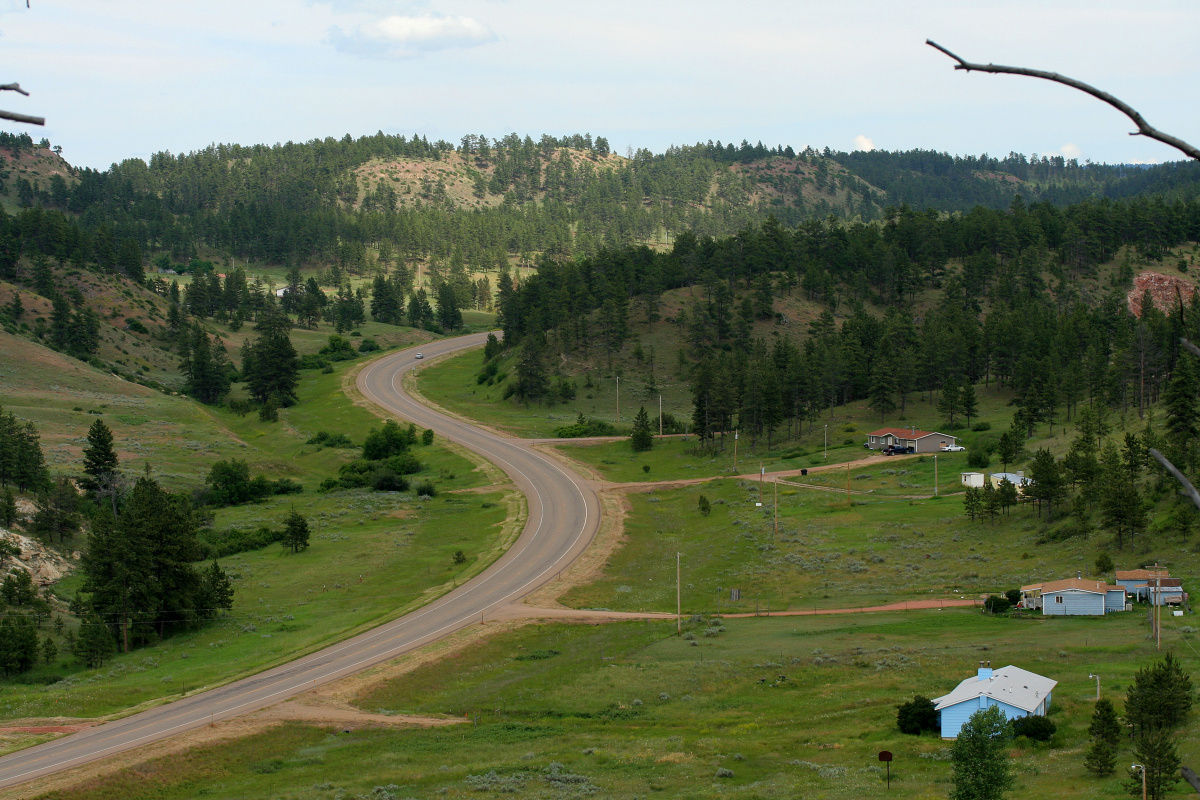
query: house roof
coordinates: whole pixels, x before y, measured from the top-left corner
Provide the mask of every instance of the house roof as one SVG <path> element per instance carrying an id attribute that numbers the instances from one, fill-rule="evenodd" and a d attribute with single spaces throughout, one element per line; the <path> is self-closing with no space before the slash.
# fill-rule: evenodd
<path id="1" fill-rule="evenodd" d="M 879 436 L 892 435 L 898 438 L 911 439 L 920 439 L 932 435 L 943 436 L 957 440 L 958 437 L 934 431 L 915 430 L 910 428 L 883 428 L 866 434 L 869 436 Z"/>
<path id="2" fill-rule="evenodd" d="M 1129 588 L 1140 589 L 1138 588 L 1154 589 L 1157 584 L 1162 589 L 1175 588 L 1181 588 L 1182 584 L 1181 579 L 1173 578 L 1163 578 L 1155 583 L 1151 582 L 1136 584 Z"/>
<path id="3" fill-rule="evenodd" d="M 1010 665 L 994 671 L 989 678 L 979 679 L 976 675 L 965 679 L 949 694 L 934 699 L 935 709 L 940 710 L 983 695 L 1032 713 L 1058 683 L 1056 681 Z"/>
<path id="4" fill-rule="evenodd" d="M 1119 570 L 1115 571 L 1115 580 L 1151 580 L 1157 576 L 1163 579 L 1169 578 L 1169 571 L 1164 569 L 1156 570 L 1137 569 L 1133 570 Z"/>
<path id="5" fill-rule="evenodd" d="M 1022 592 L 1040 589 L 1043 595 L 1050 593 L 1069 590 L 1080 591 L 1099 594 L 1103 594 L 1109 591 L 1124 591 L 1124 587 L 1108 585 L 1102 581 L 1083 579 L 1076 578 L 1035 584 L 1021 587 Z"/>

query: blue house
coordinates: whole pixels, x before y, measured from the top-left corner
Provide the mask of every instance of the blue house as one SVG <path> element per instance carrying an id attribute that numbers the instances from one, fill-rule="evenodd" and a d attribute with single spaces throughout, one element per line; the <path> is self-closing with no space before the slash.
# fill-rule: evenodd
<path id="1" fill-rule="evenodd" d="M 997 705 L 1008 720 L 1031 715 L 1045 715 L 1050 707 L 1052 691 L 1058 682 L 1011 665 L 992 671 L 989 662 L 980 662 L 977 675 L 962 681 L 950 694 L 934 699 L 935 707 L 940 713 L 941 735 L 943 739 L 956 739 L 961 728 L 976 711 Z"/>
<path id="2" fill-rule="evenodd" d="M 1112 586 L 1100 581 L 1077 578 L 1021 586 L 1022 597 L 1021 606 L 1028 609 L 1041 609 L 1044 615 L 1094 615 L 1101 616 L 1107 613 L 1125 610 L 1126 590 L 1121 586 Z"/>
<path id="3" fill-rule="evenodd" d="M 1178 605 L 1186 601 L 1187 597 L 1179 579 L 1170 577 L 1169 572 L 1164 569 L 1155 570 L 1139 569 L 1126 571 L 1119 570 L 1115 572 L 1117 583 L 1125 588 L 1127 592 L 1141 602 L 1150 602 L 1155 605 Z"/>

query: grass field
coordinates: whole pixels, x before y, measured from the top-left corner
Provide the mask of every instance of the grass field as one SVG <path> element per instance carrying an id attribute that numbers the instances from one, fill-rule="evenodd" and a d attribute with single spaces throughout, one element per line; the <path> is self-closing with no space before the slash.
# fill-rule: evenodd
<path id="1" fill-rule="evenodd" d="M 1158 559 L 1177 575 L 1200 575 L 1200 554 L 1188 541 L 1166 533 L 1138 540 L 1128 552 L 1117 553 L 1106 535 L 1080 536 L 1041 543 L 1046 534 L 1032 507 L 1022 506 L 994 523 L 966 519 L 961 496 L 912 501 L 892 496 L 854 496 L 851 506 L 842 494 L 780 486 L 778 536 L 774 532 L 774 495 L 770 481 L 760 487 L 759 481 L 722 479 L 670 490 L 640 490 L 630 493 L 624 540 L 597 581 L 569 590 L 561 599 L 567 606 L 628 611 L 675 611 L 675 553 L 681 553 L 683 610 L 694 613 L 718 611 L 729 612 L 762 609 L 857 607 L 918 598 L 967 597 L 1019 587 L 1035 580 L 1090 575 L 1098 553 L 1109 551 L 1120 569 L 1135 568 Z M 697 509 L 700 495 L 708 497 L 712 511 L 706 518 Z M 895 466 L 910 465 L 917 474 L 927 467 L 910 458 Z M 877 477 L 882 467 L 874 465 L 858 472 Z M 730 602 L 730 588 L 741 589 L 741 602 Z M 875 480 L 857 481 L 852 471 L 851 486 L 871 485 Z"/>
<path id="2" fill-rule="evenodd" d="M 617 797 L 858 798 L 885 793 L 877 752 L 893 751 L 893 794 L 914 798 L 944 798 L 950 773 L 947 744 L 932 736 L 904 736 L 895 729 L 895 706 L 916 694 L 937 697 L 974 672 L 979 659 L 1016 664 L 1058 680 L 1051 716 L 1059 731 L 1048 745 L 1016 741 L 1011 751 L 1018 783 L 1013 796 L 1047 795 L 1068 798 L 1115 798 L 1128 796 L 1117 778 L 1096 779 L 1084 771 L 1082 760 L 1095 685 L 1087 674 L 1101 670 L 1104 694 L 1119 702 L 1136 669 L 1154 656 L 1141 615 L 1128 614 L 1099 619 L 986 617 L 972 611 L 935 611 L 814 618 L 724 619 L 722 631 L 706 637 L 706 625 L 690 623 L 687 637 L 672 636 L 673 624 L 632 622 L 599 626 L 537 625 L 505 633 L 360 697 L 363 709 L 469 716 L 479 723 L 434 730 L 355 729 L 351 734 L 296 725 L 150 762 L 44 798 L 96 800 L 123 798 L 262 797 L 325 800 L 359 797 Z M 1192 671 L 1200 663 L 1175 624 L 1171 619 L 1167 639 Z M 1178 739 L 1185 763 L 1200 755 L 1195 722 Z"/>
<path id="3" fill-rule="evenodd" d="M 522 501 L 500 485 L 495 492 L 456 494 L 454 490 L 484 488 L 503 476 L 438 443 L 414 450 L 425 469 L 416 478 L 430 477 L 440 493 L 424 503 L 411 496 L 358 490 L 317 493 L 316 486 L 359 451 L 316 447 L 305 442 L 320 430 L 345 434 L 358 445 L 380 419 L 342 394 L 343 374 L 354 365 L 343 361 L 331 374 L 303 371 L 297 406 L 280 411 L 280 422 L 268 423 L 128 383 L 13 337 L 5 337 L 16 346 L 0 355 L 0 404 L 40 427 L 52 469 L 77 473 L 87 428 L 98 417 L 112 427 L 123 468 L 136 475 L 149 463 L 152 475 L 174 491 L 185 491 L 201 486 L 205 472 L 217 459 L 247 460 L 252 474 L 291 478 L 305 486 L 305 493 L 214 511 L 214 529 L 273 527 L 293 508 L 309 518 L 313 528 L 312 547 L 295 556 L 276 546 L 223 559 L 221 564 L 236 580 L 235 608 L 229 618 L 203 631 L 173 637 L 158 646 L 117 657 L 101 670 L 82 670 L 70 661 L 65 640 L 58 639 L 60 659 L 0 688 L 0 717 L 104 715 L 252 673 L 406 612 L 474 574 L 499 556 L 516 529 L 504 525 L 506 518 L 518 519 Z M 55 586 L 57 596 L 69 601 L 81 583 L 76 572 Z M 461 548 L 469 561 L 454 566 L 452 556 Z"/>

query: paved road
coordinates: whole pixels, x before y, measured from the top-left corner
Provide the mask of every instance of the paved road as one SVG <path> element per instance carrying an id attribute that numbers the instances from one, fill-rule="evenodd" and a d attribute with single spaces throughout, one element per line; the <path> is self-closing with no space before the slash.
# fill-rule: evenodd
<path id="1" fill-rule="evenodd" d="M 599 525 L 599 503 L 595 494 L 582 479 L 524 443 L 496 435 L 426 408 L 407 396 L 399 384 L 402 374 L 424 362 L 414 360 L 414 349 L 383 357 L 364 368 L 358 379 L 359 389 L 376 404 L 483 455 L 506 472 L 528 498 L 529 513 L 526 527 L 512 548 L 482 574 L 430 605 L 350 640 L 257 675 L 117 721 L 99 726 L 0 758 L 0 788 L 25 782 L 221 720 L 262 708 L 432 642 L 466 626 L 550 580 L 586 547 Z M 485 333 L 427 344 L 420 349 L 427 359 L 483 343 Z"/>

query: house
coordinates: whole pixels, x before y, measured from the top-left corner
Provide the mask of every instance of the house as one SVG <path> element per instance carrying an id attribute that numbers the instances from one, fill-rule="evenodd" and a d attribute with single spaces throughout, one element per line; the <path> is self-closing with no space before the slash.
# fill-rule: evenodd
<path id="1" fill-rule="evenodd" d="M 882 450 L 923 453 L 938 453 L 944 446 L 957 444 L 957 437 L 937 432 L 923 431 L 913 427 L 909 429 L 901 428 L 884 428 L 868 433 L 866 446 L 873 450 Z"/>
<path id="2" fill-rule="evenodd" d="M 1127 592 L 1141 602 L 1155 601 L 1154 604 L 1171 605 L 1179 605 L 1187 599 L 1187 594 L 1183 591 L 1180 579 L 1171 578 L 1168 571 L 1164 569 L 1138 569 L 1134 570 L 1117 570 L 1115 574 L 1116 582 L 1126 588 Z"/>
<path id="3" fill-rule="evenodd" d="M 1044 615 L 1102 615 L 1112 612 L 1126 610 L 1126 591 L 1124 587 L 1109 585 L 1101 581 L 1076 578 L 1035 584 L 1021 587 L 1022 597 L 1021 606 L 1028 609 L 1041 609 Z"/>
<path id="4" fill-rule="evenodd" d="M 982 488 L 984 484 L 984 474 L 975 472 L 965 472 L 960 474 L 960 480 L 962 485 L 969 488 Z"/>
<path id="5" fill-rule="evenodd" d="M 275 296 L 279 298 L 283 298 L 289 291 L 287 287 L 284 287 L 279 289 L 275 290 Z"/>
<path id="6" fill-rule="evenodd" d="M 990 476 L 990 483 L 994 489 L 999 489 L 1002 481 L 1006 479 L 1016 487 L 1018 496 L 1023 496 L 1028 486 L 1032 483 L 1031 479 L 1027 478 L 1022 471 L 1012 473 L 1004 472 L 992 473 Z"/>
<path id="7" fill-rule="evenodd" d="M 1008 720 L 1031 715 L 1045 715 L 1050 707 L 1052 692 L 1058 682 L 1011 665 L 992 671 L 989 662 L 980 662 L 977 675 L 963 680 L 951 693 L 934 699 L 935 709 L 940 712 L 941 735 L 943 739 L 955 739 L 963 725 L 975 711 L 997 705 Z"/>

